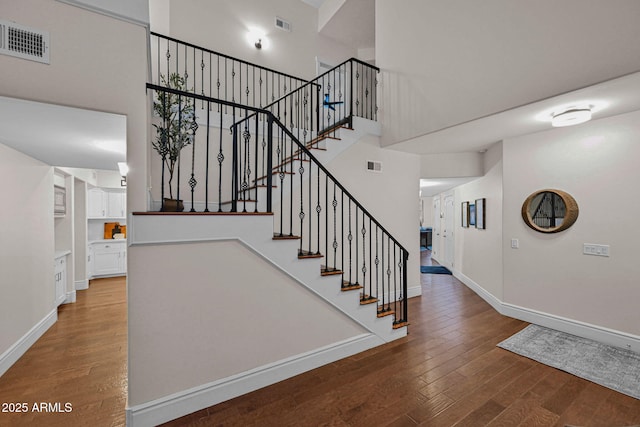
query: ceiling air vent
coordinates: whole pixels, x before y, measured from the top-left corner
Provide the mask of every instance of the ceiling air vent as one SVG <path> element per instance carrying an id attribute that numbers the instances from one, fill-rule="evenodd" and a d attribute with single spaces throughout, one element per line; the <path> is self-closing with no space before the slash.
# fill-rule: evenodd
<path id="1" fill-rule="evenodd" d="M 367 161 L 367 169 L 368 171 L 381 173 L 382 171 L 382 163 L 378 161 Z"/>
<path id="2" fill-rule="evenodd" d="M 286 21 L 285 20 L 281 18 L 276 16 L 275 19 L 275 26 L 285 31 L 290 32 L 291 30 L 291 26 L 290 22 Z"/>
<path id="3" fill-rule="evenodd" d="M 0 54 L 3 54 L 48 64 L 50 63 L 49 56 L 49 47 L 50 37 L 48 32 L 35 29 L 4 20 L 0 20 Z"/>

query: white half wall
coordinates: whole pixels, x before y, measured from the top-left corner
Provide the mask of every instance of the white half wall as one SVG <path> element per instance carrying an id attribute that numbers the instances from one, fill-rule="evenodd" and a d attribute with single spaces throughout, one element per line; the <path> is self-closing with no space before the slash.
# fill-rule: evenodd
<path id="1" fill-rule="evenodd" d="M 53 168 L 0 143 L 0 180 L 3 184 L 3 200 L 10 202 L 10 207 L 2 210 L 0 217 L 6 226 L 0 228 L 0 375 L 4 373 L 56 319 L 55 305 L 54 268 Z"/>

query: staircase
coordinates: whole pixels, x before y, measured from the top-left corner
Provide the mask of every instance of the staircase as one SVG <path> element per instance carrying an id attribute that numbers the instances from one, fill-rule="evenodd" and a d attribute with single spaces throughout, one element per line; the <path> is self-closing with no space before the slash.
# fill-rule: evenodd
<path id="1" fill-rule="evenodd" d="M 177 199 L 184 197 L 185 210 L 179 220 L 175 216 L 157 219 L 156 227 L 170 227 L 170 221 L 198 221 L 202 234 L 218 238 L 242 237 L 255 251 L 386 342 L 405 336 L 407 332 L 407 251 L 330 172 L 327 165 L 366 133 L 375 133 L 378 126 L 376 100 L 377 68 L 352 58 L 310 82 L 157 34 L 152 33 L 152 52 L 156 52 L 154 71 L 156 83 L 146 84 L 156 104 L 161 99 L 175 99 L 176 121 L 187 120 L 182 113 L 193 108 L 197 120 L 190 130 L 193 134 L 179 153 L 174 181 Z M 162 164 L 152 175 L 160 177 L 160 201 L 166 198 L 168 150 L 163 153 Z M 260 233 L 242 232 L 242 216 L 255 215 L 254 222 L 262 224 Z M 163 84 L 172 73 L 183 76 L 185 84 L 179 87 Z M 153 124 L 159 128 L 168 128 L 169 124 L 155 118 Z M 164 210 L 164 203 L 159 201 L 150 207 L 152 211 Z M 210 216 L 224 215 L 226 219 L 212 222 Z"/>

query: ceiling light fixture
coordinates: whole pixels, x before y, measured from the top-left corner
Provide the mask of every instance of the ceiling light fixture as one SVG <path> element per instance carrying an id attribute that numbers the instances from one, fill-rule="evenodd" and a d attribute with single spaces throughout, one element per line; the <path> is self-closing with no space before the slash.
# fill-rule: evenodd
<path id="1" fill-rule="evenodd" d="M 562 127 L 575 125 L 580 124 L 586 122 L 590 120 L 592 116 L 592 112 L 590 108 L 571 108 L 561 112 L 553 114 L 551 122 L 553 127 Z"/>

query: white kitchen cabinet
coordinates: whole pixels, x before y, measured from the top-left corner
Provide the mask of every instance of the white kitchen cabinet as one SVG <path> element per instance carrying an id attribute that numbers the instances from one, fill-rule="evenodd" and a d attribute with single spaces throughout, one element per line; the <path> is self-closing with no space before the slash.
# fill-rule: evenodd
<path id="1" fill-rule="evenodd" d="M 104 218 L 106 214 L 106 199 L 105 194 L 103 190 L 99 188 L 93 188 L 88 191 L 87 205 L 87 218 Z"/>
<path id="2" fill-rule="evenodd" d="M 88 198 L 87 215 L 89 219 L 102 218 L 122 218 L 126 217 L 126 190 L 94 188 L 88 191 Z"/>
<path id="3" fill-rule="evenodd" d="M 55 295 L 55 300 L 56 306 L 60 305 L 65 301 L 66 297 L 66 284 L 67 280 L 66 261 L 66 256 L 62 256 L 54 260 L 54 273 Z"/>
<path id="4" fill-rule="evenodd" d="M 89 267 L 90 277 L 109 276 L 118 276 L 126 274 L 126 241 L 103 242 L 95 242 L 90 245 L 89 252 Z"/>
<path id="5" fill-rule="evenodd" d="M 110 218 L 122 218 L 126 216 L 126 193 L 122 191 L 107 191 L 107 211 L 106 216 Z"/>

